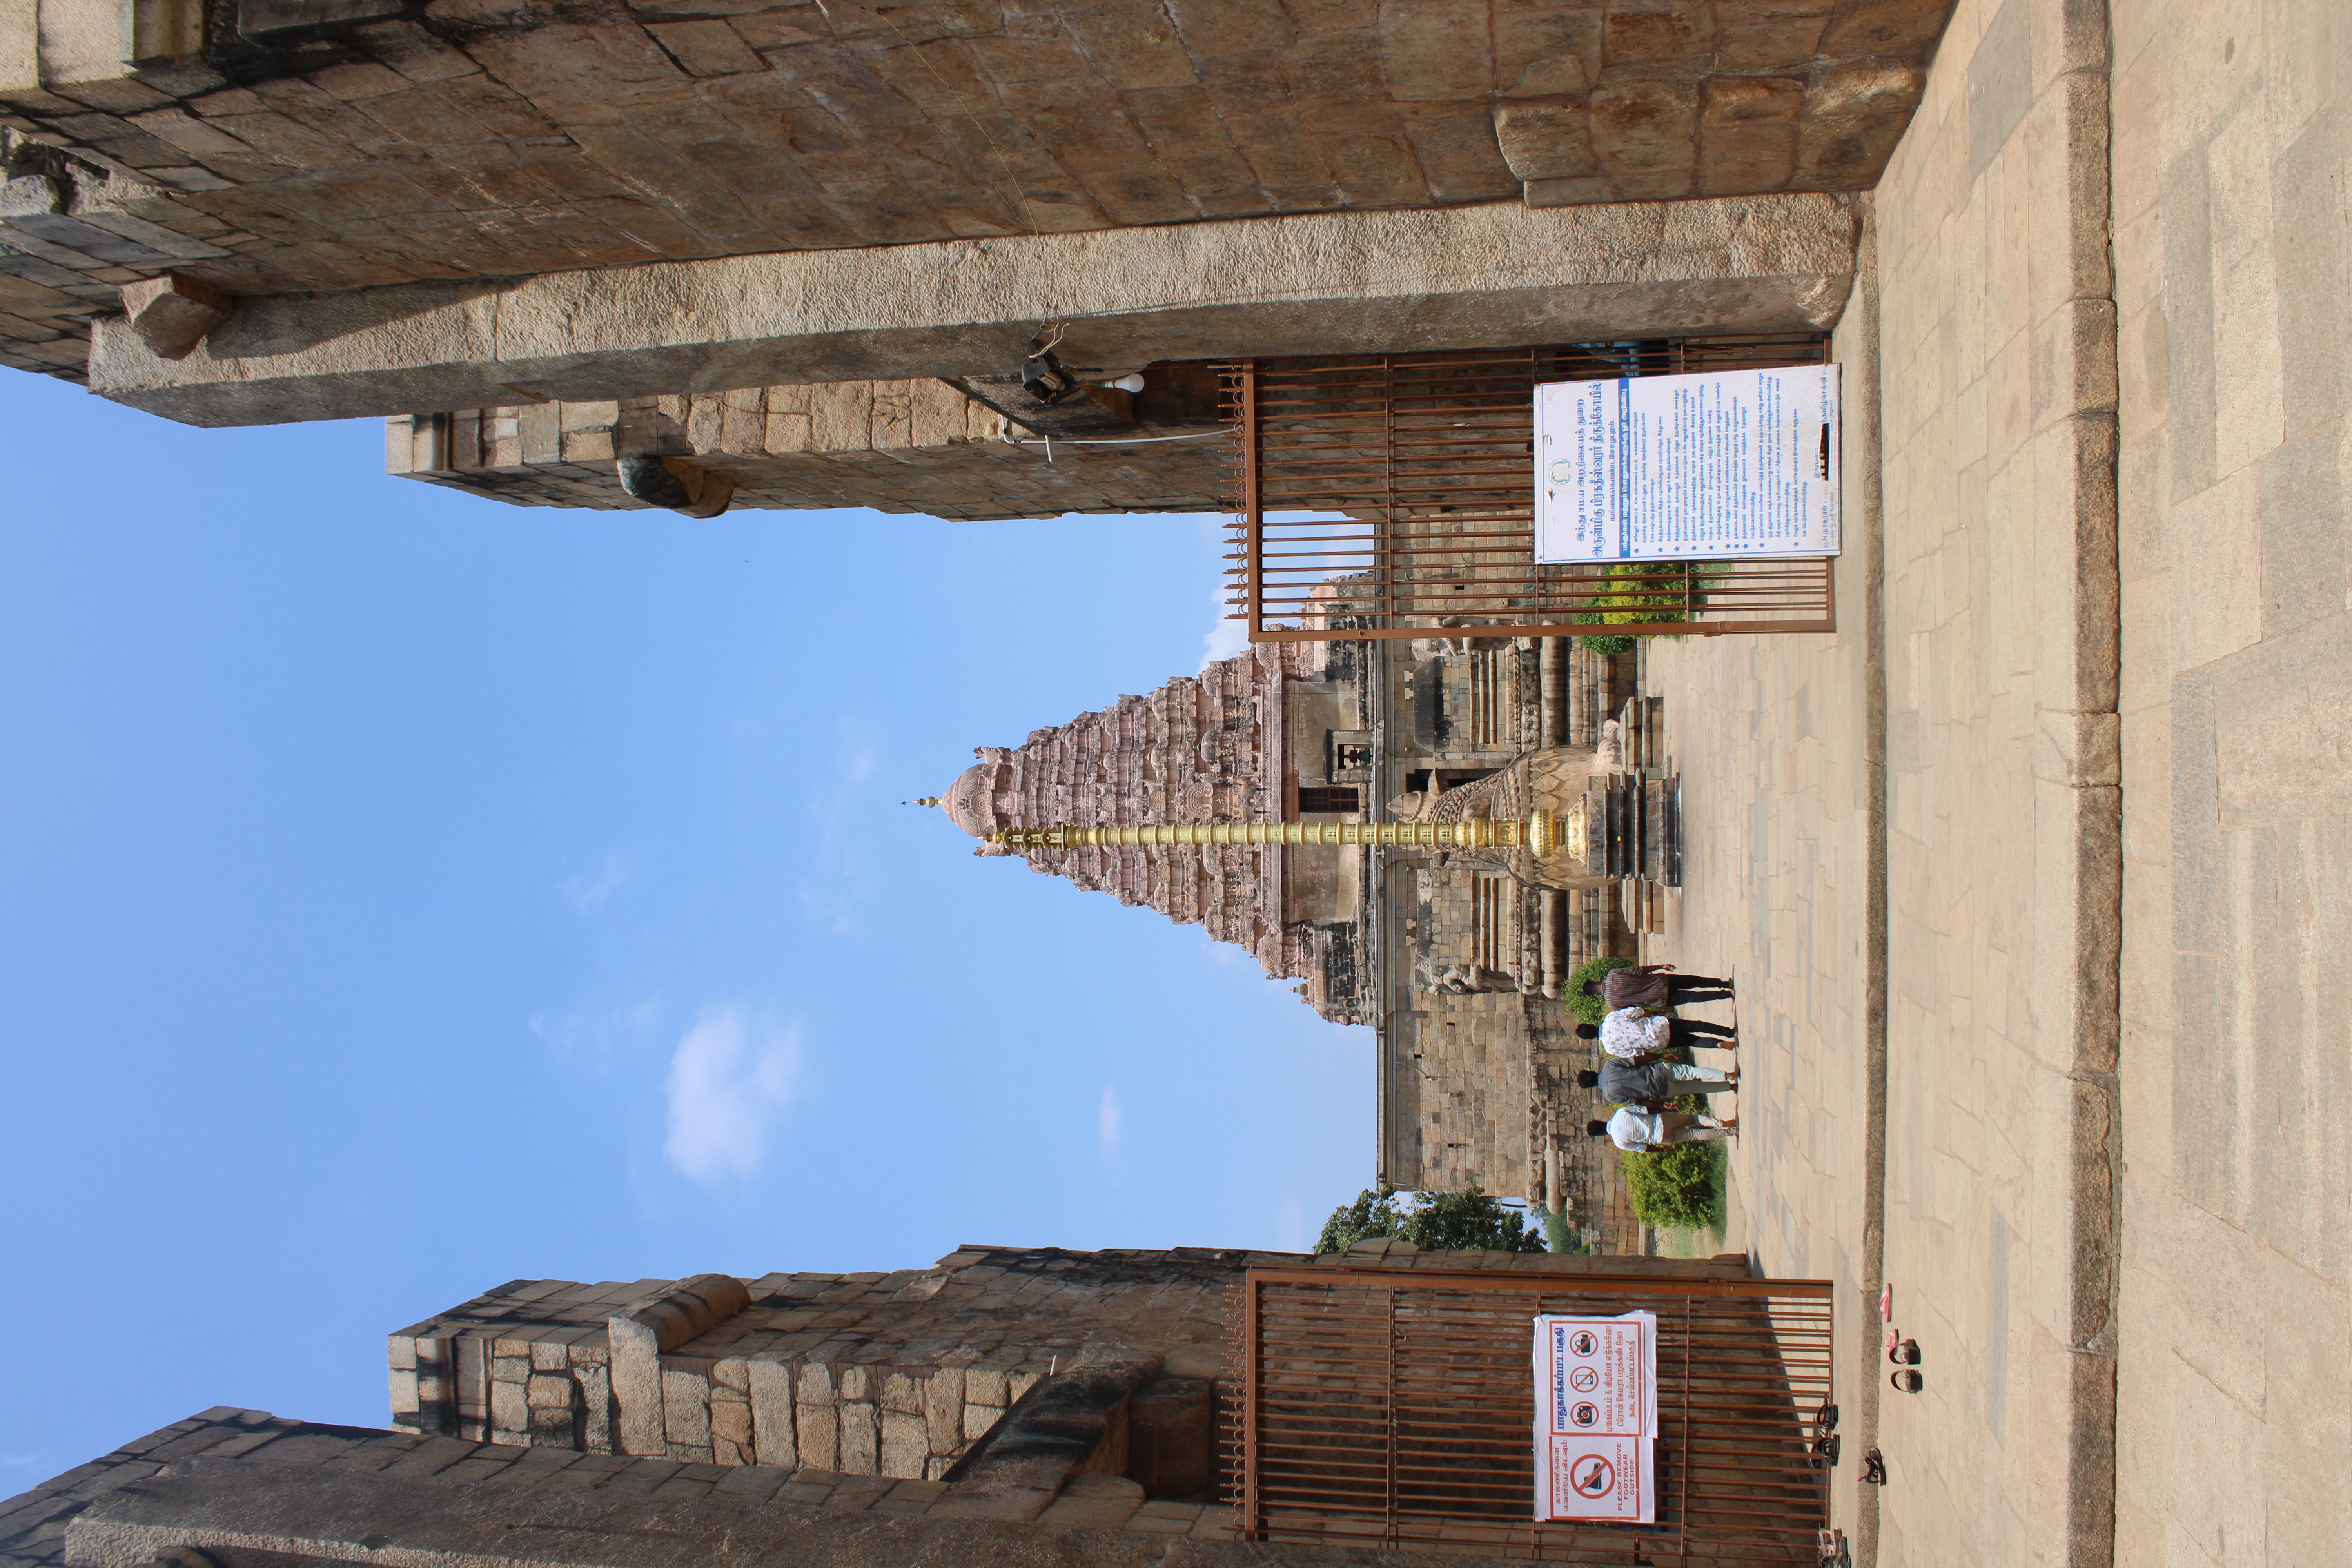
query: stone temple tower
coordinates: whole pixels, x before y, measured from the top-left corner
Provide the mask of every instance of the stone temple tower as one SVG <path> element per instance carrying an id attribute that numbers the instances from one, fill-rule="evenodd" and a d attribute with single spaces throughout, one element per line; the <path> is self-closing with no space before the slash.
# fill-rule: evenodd
<path id="1" fill-rule="evenodd" d="M 1007 828 L 1055 825 L 1109 826 L 1178 819 L 1251 822 L 1354 820 L 1364 805 L 1357 785 L 1332 782 L 1348 770 L 1328 737 L 1364 732 L 1366 694 L 1349 671 L 1327 667 L 1325 643 L 1265 644 L 1061 725 L 1034 731 L 1019 747 L 984 746 L 939 801 L 952 820 L 975 838 Z M 983 842 L 977 855 L 1024 855 L 1033 869 L 1204 928 L 1214 939 L 1248 948 L 1270 977 L 1303 980 L 1303 994 L 1328 1020 L 1370 1023 L 1372 1003 L 1364 981 L 1364 851 L 1333 846 L 1190 846 L 1013 849 Z"/>

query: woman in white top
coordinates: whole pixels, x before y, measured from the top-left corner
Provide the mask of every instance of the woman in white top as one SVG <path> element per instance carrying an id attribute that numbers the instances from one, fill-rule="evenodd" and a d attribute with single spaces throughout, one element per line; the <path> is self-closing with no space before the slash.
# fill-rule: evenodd
<path id="1" fill-rule="evenodd" d="M 1618 1148 L 1630 1152 L 1660 1152 L 1675 1144 L 1726 1139 L 1736 1134 L 1736 1118 L 1717 1119 L 1671 1110 L 1659 1101 L 1643 1105 L 1629 1105 L 1619 1108 L 1607 1121 L 1589 1121 L 1586 1131 L 1590 1136 L 1609 1138 Z"/>

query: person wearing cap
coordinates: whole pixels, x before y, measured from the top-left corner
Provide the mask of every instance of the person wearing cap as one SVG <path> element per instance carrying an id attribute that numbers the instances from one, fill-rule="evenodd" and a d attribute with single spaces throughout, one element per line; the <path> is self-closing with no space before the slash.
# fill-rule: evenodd
<path id="1" fill-rule="evenodd" d="M 1594 1120 L 1586 1123 L 1589 1136 L 1609 1138 L 1619 1149 L 1633 1152 L 1659 1152 L 1675 1144 L 1727 1139 L 1736 1134 L 1737 1119 L 1717 1119 L 1671 1110 L 1664 1102 L 1621 1106 L 1606 1121 Z"/>

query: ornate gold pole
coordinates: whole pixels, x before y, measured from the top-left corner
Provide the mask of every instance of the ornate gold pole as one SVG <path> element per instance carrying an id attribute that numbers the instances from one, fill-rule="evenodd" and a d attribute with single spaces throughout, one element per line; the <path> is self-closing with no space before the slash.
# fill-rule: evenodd
<path id="1" fill-rule="evenodd" d="M 1086 826 L 1061 825 L 1042 828 L 1005 830 L 986 835 L 987 841 L 1015 848 L 1038 847 L 1071 848 L 1165 845 L 1277 845 L 1381 846 L 1444 848 L 1525 847 L 1539 859 L 1548 858 L 1561 842 L 1554 812 L 1538 808 L 1529 818 L 1478 818 L 1440 823 L 1190 823 Z"/>

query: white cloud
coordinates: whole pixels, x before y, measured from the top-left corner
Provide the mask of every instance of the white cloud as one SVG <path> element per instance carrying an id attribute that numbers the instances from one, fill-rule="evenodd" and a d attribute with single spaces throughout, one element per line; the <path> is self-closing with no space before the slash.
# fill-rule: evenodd
<path id="1" fill-rule="evenodd" d="M 1241 654 L 1249 647 L 1246 624 L 1244 620 L 1222 618 L 1228 613 L 1222 588 L 1212 595 L 1213 612 L 1218 617 L 1202 639 L 1202 667 Z"/>
<path id="2" fill-rule="evenodd" d="M 1249 646 L 1246 620 L 1223 618 L 1233 610 L 1227 600 L 1233 580 L 1221 576 L 1211 595 L 1213 614 L 1218 617 L 1203 638 L 1202 666 L 1243 653 Z M 1361 571 L 1364 563 L 1352 555 L 1328 555 L 1318 561 L 1311 557 L 1292 560 L 1290 566 L 1302 571 L 1318 570 L 1336 576 Z M 1349 521 L 1345 514 L 1334 512 L 1294 511 L 1266 513 L 1269 521 Z M 1203 517 L 1201 521 L 1203 535 L 1223 546 L 1229 542 L 1223 529 L 1229 519 Z M 1309 578 L 1288 579 L 1303 587 Z"/>
<path id="3" fill-rule="evenodd" d="M 1290 1252 L 1307 1251 L 1307 1236 L 1303 1205 L 1297 1196 L 1285 1196 L 1278 1205 L 1276 1227 L 1277 1250 Z"/>
<path id="4" fill-rule="evenodd" d="M 558 886 L 558 890 L 576 913 L 583 917 L 596 912 L 627 879 L 627 873 L 617 856 L 608 855 L 598 871 L 593 876 L 578 873 L 566 877 Z"/>
<path id="5" fill-rule="evenodd" d="M 814 829 L 811 874 L 800 879 L 796 890 L 804 913 L 813 922 L 834 933 L 846 933 L 857 928 L 859 909 L 872 894 L 872 883 L 854 828 L 859 804 L 868 804 L 862 787 L 877 770 L 877 749 L 863 736 L 862 726 L 845 715 L 839 722 L 830 781 L 809 795 L 804 811 Z"/>
<path id="6" fill-rule="evenodd" d="M 1118 1152 L 1122 1132 L 1122 1114 L 1115 1086 L 1106 1086 L 1099 1103 L 1097 1116 L 1097 1143 L 1099 1159 L 1108 1166 Z"/>
<path id="7" fill-rule="evenodd" d="M 772 1123 L 790 1106 L 796 1084 L 800 1052 L 799 1029 L 750 1017 L 740 1007 L 708 1008 L 676 1047 L 666 1086 L 667 1100 L 667 1157 L 684 1174 L 707 1186 L 747 1179 L 760 1169 Z"/>
<path id="8" fill-rule="evenodd" d="M 576 1012 L 560 1015 L 534 1014 L 528 1020 L 529 1030 L 560 1058 L 583 1062 L 600 1072 L 608 1071 L 625 1058 L 636 1059 L 648 1037 L 657 1032 L 662 1019 L 659 998 L 649 995 L 630 1007 L 596 1012 Z"/>

